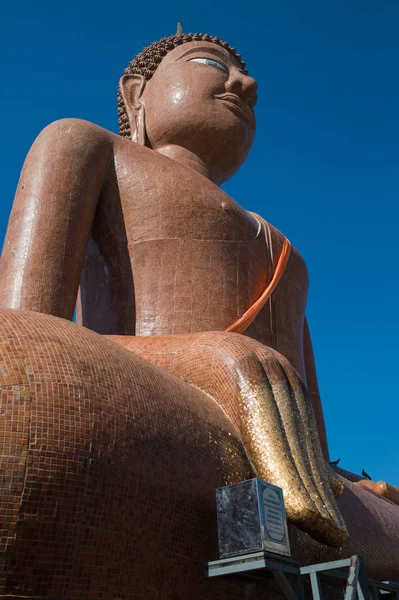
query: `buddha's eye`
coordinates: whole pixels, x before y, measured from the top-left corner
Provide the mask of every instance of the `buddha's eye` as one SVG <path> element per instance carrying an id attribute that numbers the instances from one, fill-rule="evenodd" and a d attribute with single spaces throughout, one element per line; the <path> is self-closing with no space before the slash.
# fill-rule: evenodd
<path id="1" fill-rule="evenodd" d="M 221 63 L 215 60 L 206 58 L 192 58 L 194 59 L 190 59 L 190 61 L 201 63 L 218 69 L 224 71 L 222 72 L 228 73 L 227 67 Z"/>

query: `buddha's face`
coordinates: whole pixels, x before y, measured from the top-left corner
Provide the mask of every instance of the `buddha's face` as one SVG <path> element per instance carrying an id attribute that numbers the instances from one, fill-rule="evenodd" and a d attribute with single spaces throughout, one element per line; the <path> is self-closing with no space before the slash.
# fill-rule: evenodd
<path id="1" fill-rule="evenodd" d="M 244 161 L 253 143 L 255 132 L 255 119 L 253 108 L 256 102 L 256 81 L 244 73 L 240 64 L 229 52 L 218 45 L 201 41 L 184 43 L 169 52 L 163 59 L 150 80 L 145 87 L 140 100 L 145 110 L 145 127 L 148 140 L 154 150 L 172 144 L 186 148 L 208 163 L 215 165 L 220 173 L 220 180 L 226 180 L 237 170 Z"/>

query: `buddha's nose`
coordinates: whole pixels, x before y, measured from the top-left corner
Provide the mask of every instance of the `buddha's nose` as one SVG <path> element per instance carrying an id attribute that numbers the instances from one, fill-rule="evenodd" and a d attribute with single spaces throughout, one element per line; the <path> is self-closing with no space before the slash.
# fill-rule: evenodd
<path id="1" fill-rule="evenodd" d="M 250 108 L 254 107 L 257 101 L 257 84 L 255 79 L 235 69 L 230 73 L 230 77 L 226 83 L 226 90 L 230 93 L 234 94 L 240 97 Z"/>

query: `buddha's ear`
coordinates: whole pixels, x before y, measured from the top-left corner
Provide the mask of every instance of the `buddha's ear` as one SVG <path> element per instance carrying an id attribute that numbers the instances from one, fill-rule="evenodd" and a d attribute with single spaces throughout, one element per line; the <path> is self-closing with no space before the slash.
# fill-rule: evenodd
<path id="1" fill-rule="evenodd" d="M 128 74 L 121 77 L 119 84 L 119 87 L 125 107 L 129 122 L 132 140 L 142 145 L 145 145 L 145 128 L 144 107 L 140 100 L 146 81 L 144 76 L 136 74 Z"/>

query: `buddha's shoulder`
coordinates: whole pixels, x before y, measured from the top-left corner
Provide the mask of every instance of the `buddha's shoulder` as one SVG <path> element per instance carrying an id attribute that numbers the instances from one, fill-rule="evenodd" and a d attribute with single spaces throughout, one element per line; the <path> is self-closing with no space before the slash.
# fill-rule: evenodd
<path id="1" fill-rule="evenodd" d="M 66 143 L 75 141 L 81 143 L 85 141 L 88 143 L 102 141 L 105 143 L 112 143 L 114 137 L 118 137 L 115 134 L 91 122 L 75 118 L 64 118 L 55 121 L 46 126 L 41 132 L 37 138 L 41 140 L 49 140 L 54 141 L 55 139 L 61 142 L 65 140 Z"/>
<path id="2" fill-rule="evenodd" d="M 124 155 L 131 160 L 134 154 L 140 154 L 141 147 L 130 139 L 124 138 L 91 122 L 75 118 L 64 118 L 53 122 L 43 129 L 34 142 L 33 147 L 53 153 L 56 148 L 58 158 L 73 156 L 76 165 L 87 163 L 89 158 L 102 159 L 103 164 L 109 164 L 112 155 L 113 160 L 122 159 Z"/>
<path id="3" fill-rule="evenodd" d="M 122 137 L 94 123 L 85 120 L 74 118 L 63 118 L 51 123 L 42 130 L 35 142 L 46 145 L 56 146 L 58 151 L 71 149 L 75 152 L 81 150 L 82 154 L 89 150 L 94 151 L 102 150 L 107 151 L 112 151 L 115 157 L 120 157 L 126 155 L 130 158 L 135 152 L 139 154 L 143 151 L 141 146 L 130 139 Z"/>
<path id="4" fill-rule="evenodd" d="M 290 240 L 291 247 L 289 261 L 287 266 L 294 269 L 304 278 L 308 279 L 308 270 L 304 259 L 298 250 Z M 285 239 L 287 239 L 285 235 L 275 227 L 269 223 L 268 223 L 271 239 L 272 247 L 276 253 L 280 252 L 283 246 Z"/>

